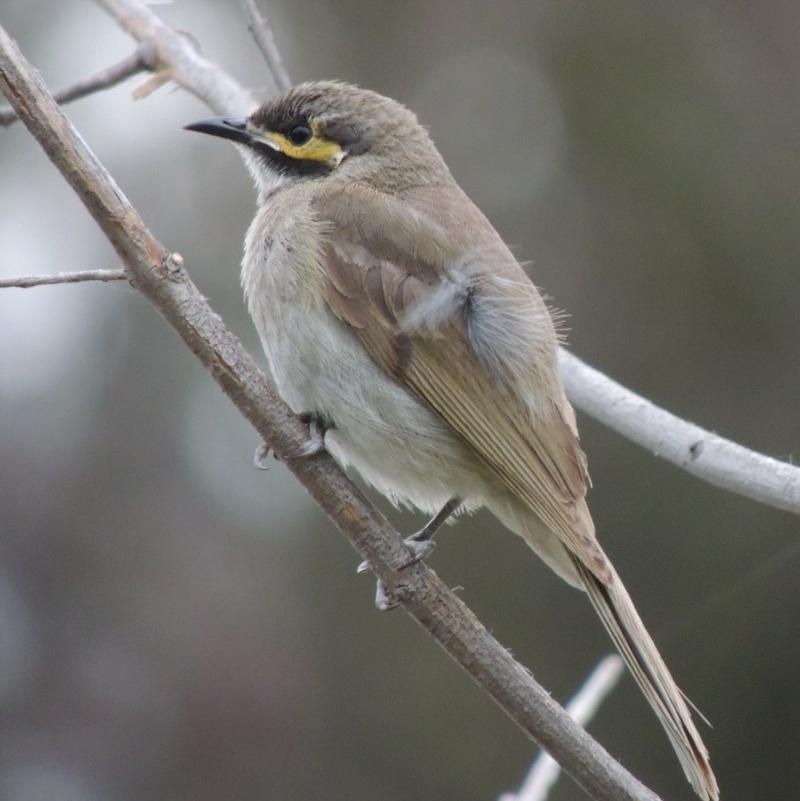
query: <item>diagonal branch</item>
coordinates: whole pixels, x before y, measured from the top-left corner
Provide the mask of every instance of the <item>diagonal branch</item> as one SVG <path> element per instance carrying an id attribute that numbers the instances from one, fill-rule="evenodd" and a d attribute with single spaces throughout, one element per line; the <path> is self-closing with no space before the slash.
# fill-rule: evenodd
<path id="1" fill-rule="evenodd" d="M 615 653 L 603 658 L 596 666 L 586 681 L 567 704 L 566 710 L 571 717 L 582 726 L 586 726 L 597 712 L 601 704 L 617 685 L 625 669 L 623 660 Z M 547 753 L 540 753 L 534 762 L 518 793 L 503 793 L 497 801 L 544 801 L 562 773 L 560 767 Z"/>
<path id="2" fill-rule="evenodd" d="M 0 27 L 0 86 L 20 117 L 88 209 L 122 260 L 129 282 L 156 307 L 263 438 L 279 452 L 289 452 L 303 445 L 305 429 L 275 394 L 269 382 L 191 282 L 178 254 L 172 254 L 150 234 L 144 223 L 72 126 L 5 31 Z M 587 792 L 598 801 L 657 801 L 657 797 L 622 767 L 551 699 L 547 692 L 508 653 L 428 567 L 420 563 L 398 573 L 409 556 L 399 536 L 325 453 L 312 458 L 287 462 L 290 468 L 404 607 L 474 679 L 530 736 L 551 753 Z M 139 24 L 147 24 L 148 8 L 135 4 Z"/>

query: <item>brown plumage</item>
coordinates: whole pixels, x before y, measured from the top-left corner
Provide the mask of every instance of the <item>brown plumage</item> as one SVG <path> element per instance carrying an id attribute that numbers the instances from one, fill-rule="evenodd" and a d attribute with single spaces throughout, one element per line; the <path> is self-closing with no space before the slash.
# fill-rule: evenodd
<path id="1" fill-rule="evenodd" d="M 703 743 L 684 700 L 597 538 L 585 498 L 589 480 L 573 414 L 557 372 L 557 332 L 542 297 L 491 225 L 457 185 L 429 137 L 411 112 L 391 99 L 346 84 L 319 82 L 299 86 L 265 105 L 246 120 L 209 120 L 189 127 L 228 138 L 239 144 L 260 191 L 259 209 L 247 236 L 242 278 L 250 308 L 279 391 L 294 411 L 320 417 L 330 426 L 325 445 L 344 465 L 352 465 L 389 498 L 433 513 L 455 497 L 466 511 L 485 505 L 510 529 L 517 533 L 566 581 L 585 590 L 644 694 L 664 726 L 688 778 L 702 799 L 717 799 L 718 790 Z"/>

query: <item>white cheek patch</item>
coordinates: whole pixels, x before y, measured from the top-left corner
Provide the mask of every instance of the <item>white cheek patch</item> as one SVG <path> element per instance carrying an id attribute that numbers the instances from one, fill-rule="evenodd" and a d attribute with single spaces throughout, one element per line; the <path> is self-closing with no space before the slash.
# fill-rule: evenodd
<path id="1" fill-rule="evenodd" d="M 280 151 L 281 149 L 278 144 L 274 141 L 268 138 L 254 135 L 254 137 L 259 143 L 263 144 L 276 151 Z"/>

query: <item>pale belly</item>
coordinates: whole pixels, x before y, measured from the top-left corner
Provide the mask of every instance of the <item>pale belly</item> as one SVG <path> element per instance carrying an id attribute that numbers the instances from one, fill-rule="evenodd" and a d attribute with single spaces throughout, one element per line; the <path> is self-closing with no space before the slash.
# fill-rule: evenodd
<path id="1" fill-rule="evenodd" d="M 350 331 L 325 308 L 318 308 L 313 315 L 306 309 L 288 307 L 285 303 L 277 314 L 282 318 L 280 330 L 269 324 L 262 333 L 262 341 L 276 385 L 282 397 L 295 412 L 316 414 L 332 424 L 325 441 L 327 449 L 345 466 L 351 465 L 372 485 L 396 502 L 409 504 L 433 514 L 451 497 L 457 496 L 465 500 L 467 508 L 480 505 L 485 486 L 482 467 L 478 467 L 473 453 L 451 429 L 376 366 Z"/>

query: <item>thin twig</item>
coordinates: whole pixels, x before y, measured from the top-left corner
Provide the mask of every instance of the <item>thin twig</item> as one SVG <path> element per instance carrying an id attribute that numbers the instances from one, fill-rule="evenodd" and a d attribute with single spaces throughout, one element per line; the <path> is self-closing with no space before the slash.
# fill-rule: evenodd
<path id="1" fill-rule="evenodd" d="M 54 97 L 58 103 L 63 105 L 86 96 L 95 92 L 110 88 L 138 73 L 153 69 L 152 53 L 146 44 L 141 44 L 133 54 L 119 62 L 87 78 L 79 80 L 54 92 Z M 18 119 L 16 113 L 12 107 L 2 107 L 0 111 L 0 127 L 8 127 Z"/>
<path id="2" fill-rule="evenodd" d="M 574 779 L 597 801 L 656 801 L 657 797 L 621 766 L 552 700 L 526 669 L 516 662 L 467 608 L 424 563 L 402 570 L 409 557 L 400 537 L 339 468 L 330 456 L 324 453 L 308 459 L 287 461 L 287 465 L 379 576 L 387 590 L 528 734 L 557 758 Z M 305 428 L 276 395 L 272 386 L 199 292 L 177 258 L 158 242 L 47 92 L 38 75 L 24 59 L 9 36 L 0 27 L 0 85 L 24 123 L 84 203 L 113 246 L 132 277 L 130 282 L 157 308 L 263 438 L 279 452 L 291 452 L 302 446 L 307 435 Z M 136 13 L 141 20 L 150 10 L 136 2 Z"/>
<path id="3" fill-rule="evenodd" d="M 627 438 L 711 484 L 786 511 L 800 513 L 800 468 L 751 450 L 681 419 L 629 390 L 601 373 L 562 348 L 560 352 L 560 367 L 569 398 L 574 405 Z"/>
<path id="4" fill-rule="evenodd" d="M 271 24 L 260 12 L 254 0 L 241 0 L 249 21 L 248 28 L 263 56 L 277 89 L 283 91 L 291 87 L 292 83 L 283 62 L 279 49 L 276 44 Z"/>
<path id="5" fill-rule="evenodd" d="M 565 707 L 568 714 L 580 725 L 584 727 L 590 722 L 605 699 L 616 686 L 624 672 L 624 662 L 618 655 L 612 654 L 600 661 L 582 686 Z M 503 793 L 497 801 L 544 801 L 561 774 L 561 767 L 547 753 L 542 752 L 534 762 L 518 793 Z"/>
<path id="6" fill-rule="evenodd" d="M 28 288 L 45 285 L 75 283 L 93 281 L 106 282 L 126 280 L 127 276 L 123 268 L 113 270 L 94 270 L 66 272 L 50 275 L 37 275 L 7 278 L 0 279 L 0 288 Z"/>

